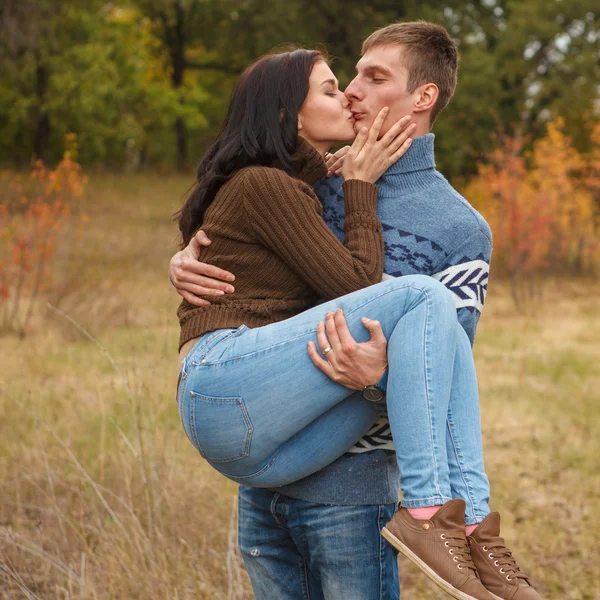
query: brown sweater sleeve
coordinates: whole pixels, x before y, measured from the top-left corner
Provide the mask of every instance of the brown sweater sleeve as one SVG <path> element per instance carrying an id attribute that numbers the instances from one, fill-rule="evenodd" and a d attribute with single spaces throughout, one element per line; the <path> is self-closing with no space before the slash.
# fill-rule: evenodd
<path id="1" fill-rule="evenodd" d="M 377 186 L 357 179 L 343 183 L 345 204 L 345 240 L 343 245 L 323 221 L 321 204 L 308 185 L 294 179 L 281 170 L 270 168 L 248 169 L 244 179 L 244 201 L 246 210 L 256 236 L 260 242 L 270 249 L 295 270 L 310 287 L 327 299 L 335 298 L 379 282 L 383 272 L 384 252 L 381 225 L 376 214 Z"/>

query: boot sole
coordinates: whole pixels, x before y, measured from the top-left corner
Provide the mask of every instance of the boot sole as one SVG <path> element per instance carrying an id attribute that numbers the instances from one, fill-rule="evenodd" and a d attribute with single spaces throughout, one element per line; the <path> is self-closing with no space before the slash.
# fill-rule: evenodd
<path id="1" fill-rule="evenodd" d="M 424 574 L 432 580 L 439 587 L 454 598 L 458 600 L 478 600 L 478 599 L 459 590 L 441 577 L 434 571 L 385 527 L 381 531 L 384 538 L 406 557 L 422 570 Z"/>

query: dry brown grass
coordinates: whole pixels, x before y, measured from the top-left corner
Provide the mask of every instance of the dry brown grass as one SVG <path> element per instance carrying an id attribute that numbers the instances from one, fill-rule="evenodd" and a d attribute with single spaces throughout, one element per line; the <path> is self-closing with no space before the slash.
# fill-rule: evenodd
<path id="1" fill-rule="evenodd" d="M 199 599 L 240 599 L 253 597 L 235 543 L 235 485 L 207 467 L 189 445 L 179 425 L 174 396 L 177 326 L 174 313 L 178 299 L 165 277 L 166 264 L 174 246 L 175 228 L 168 220 L 188 182 L 179 177 L 107 176 L 92 178 L 89 211 L 93 223 L 84 251 L 86 281 L 90 281 L 87 297 L 76 303 L 76 321 L 92 333 L 95 343 L 65 318 L 51 311 L 42 312 L 29 339 L 0 338 L 0 598 Z M 487 467 L 492 484 L 493 506 L 503 513 L 506 535 L 547 599 L 591 600 L 600 598 L 598 523 L 600 484 L 599 472 L 600 322 L 597 298 L 599 288 L 590 284 L 551 285 L 536 313 L 517 316 L 504 287 L 493 282 L 476 344 Z M 445 598 L 403 559 L 401 565 L 403 600 Z"/>

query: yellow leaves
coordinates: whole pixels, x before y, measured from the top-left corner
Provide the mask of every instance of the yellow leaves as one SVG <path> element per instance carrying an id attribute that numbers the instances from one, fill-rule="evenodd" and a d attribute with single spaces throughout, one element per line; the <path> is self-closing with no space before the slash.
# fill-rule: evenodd
<path id="1" fill-rule="evenodd" d="M 481 166 L 477 177 L 468 184 L 465 194 L 490 223 L 494 236 L 494 266 L 496 271 L 504 274 L 544 272 L 567 272 L 592 270 L 600 264 L 598 245 L 598 231 L 595 225 L 596 210 L 593 193 L 594 185 L 600 189 L 599 177 L 590 176 L 592 157 L 585 156 L 576 151 L 564 130 L 564 123 L 558 119 L 548 125 L 546 136 L 537 142 L 529 154 L 524 151 L 525 141 L 518 136 L 503 141 L 490 157 L 489 163 Z M 600 143 L 600 130 L 593 132 Z"/>

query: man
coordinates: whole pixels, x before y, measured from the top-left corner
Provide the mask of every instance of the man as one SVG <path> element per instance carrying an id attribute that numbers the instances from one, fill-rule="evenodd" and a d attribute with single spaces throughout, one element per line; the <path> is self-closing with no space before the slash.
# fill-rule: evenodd
<path id="1" fill-rule="evenodd" d="M 410 150 L 379 179 L 378 213 L 384 232 L 386 277 L 419 273 L 434 276 L 447 286 L 455 296 L 459 320 L 472 342 L 486 294 L 492 245 L 490 229 L 484 219 L 461 197 L 435 168 L 431 125 L 455 92 L 458 58 L 455 44 L 444 28 L 424 21 L 391 25 L 375 32 L 364 42 L 355 77 L 345 91 L 356 119 L 355 130 L 370 126 L 383 105 L 391 108 L 381 135 L 403 115 L 411 115 L 416 126 Z M 380 530 L 392 518 L 398 503 L 399 477 L 389 427 L 382 402 L 382 418 L 349 452 L 318 473 L 289 485 L 272 490 L 239 487 L 239 544 L 257 599 L 383 600 L 399 598 L 396 552 L 380 535 Z M 232 274 L 197 261 L 201 246 L 211 243 L 201 230 L 187 248 L 172 257 L 169 277 L 185 300 L 200 306 L 208 304 L 197 296 L 234 293 Z M 339 176 L 319 181 L 314 189 L 323 204 L 325 222 L 343 242 L 344 206 Z M 520 599 L 512 585 L 501 598 Z M 332 173 L 340 166 L 335 156 L 329 162 Z M 345 360 L 360 362 L 360 353 Z"/>

